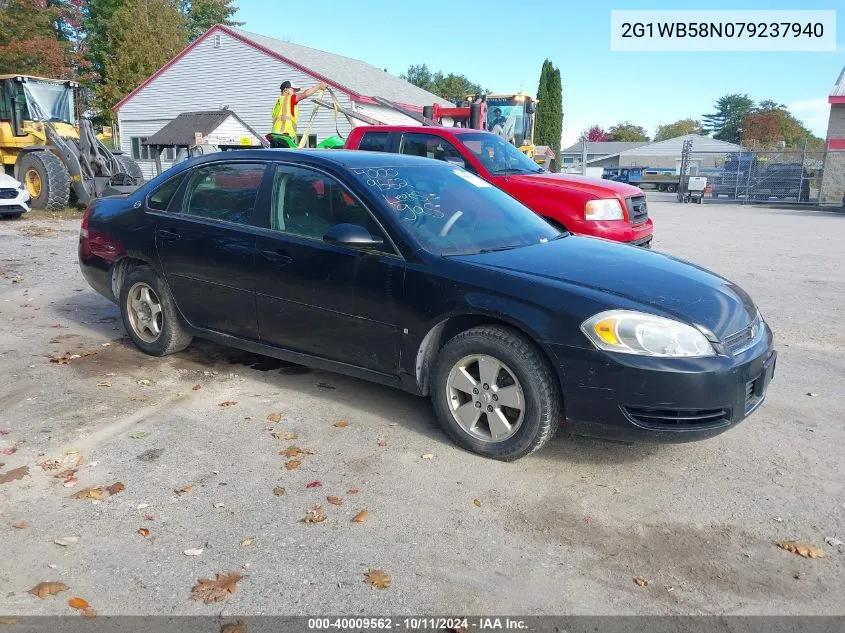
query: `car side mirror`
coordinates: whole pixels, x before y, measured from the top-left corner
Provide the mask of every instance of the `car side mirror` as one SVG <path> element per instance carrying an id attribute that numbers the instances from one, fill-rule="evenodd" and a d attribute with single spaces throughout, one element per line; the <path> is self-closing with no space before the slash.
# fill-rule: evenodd
<path id="1" fill-rule="evenodd" d="M 329 244 L 365 250 L 380 248 L 383 244 L 383 238 L 371 234 L 363 227 L 357 224 L 345 223 L 334 225 L 324 236 L 323 241 Z"/>

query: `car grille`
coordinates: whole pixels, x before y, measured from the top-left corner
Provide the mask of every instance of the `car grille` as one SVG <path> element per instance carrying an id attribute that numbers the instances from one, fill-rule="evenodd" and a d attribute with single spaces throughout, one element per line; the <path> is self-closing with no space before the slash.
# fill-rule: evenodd
<path id="1" fill-rule="evenodd" d="M 764 327 L 761 319 L 758 315 L 750 325 L 743 329 L 728 336 L 724 339 L 723 344 L 727 351 L 732 355 L 736 355 L 746 350 L 753 345 Z"/>
<path id="2" fill-rule="evenodd" d="M 696 409 L 688 410 L 647 408 L 639 407 L 624 407 L 624 411 L 631 420 L 642 426 L 666 428 L 689 428 L 726 423 L 730 421 L 731 413 L 730 409 L 725 408 L 711 409 Z"/>
<path id="3" fill-rule="evenodd" d="M 636 225 L 647 222 L 648 216 L 647 202 L 645 196 L 634 196 L 636 197 L 627 198 L 626 203 L 628 214 L 631 224 Z"/>
<path id="4" fill-rule="evenodd" d="M 19 190 L 12 188 L 0 188 L 0 199 L 14 199 L 19 195 Z"/>

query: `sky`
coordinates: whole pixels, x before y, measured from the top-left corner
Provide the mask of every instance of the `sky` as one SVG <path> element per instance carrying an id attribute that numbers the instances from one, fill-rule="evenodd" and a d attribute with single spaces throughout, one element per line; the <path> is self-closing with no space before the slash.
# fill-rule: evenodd
<path id="1" fill-rule="evenodd" d="M 563 88 L 564 146 L 576 142 L 580 132 L 594 123 L 606 127 L 626 120 L 643 127 L 653 136 L 657 125 L 712 112 L 714 103 L 722 94 L 743 93 L 756 101 L 770 99 L 786 105 L 815 135 L 825 138 L 829 108 L 827 97 L 845 63 L 845 6 L 840 1 L 709 0 L 705 3 L 642 0 L 638 3 L 565 0 L 467 0 L 446 3 L 403 0 L 322 0 L 318 2 L 292 2 L 288 0 L 238 0 L 238 19 L 246 30 L 366 61 L 400 76 L 412 64 L 427 64 L 430 69 L 459 73 L 497 94 L 524 91 L 535 96 L 542 64 L 547 57 L 561 70 Z M 616 52 L 610 50 L 610 10 L 615 9 L 840 9 L 837 16 L 837 52 Z"/>

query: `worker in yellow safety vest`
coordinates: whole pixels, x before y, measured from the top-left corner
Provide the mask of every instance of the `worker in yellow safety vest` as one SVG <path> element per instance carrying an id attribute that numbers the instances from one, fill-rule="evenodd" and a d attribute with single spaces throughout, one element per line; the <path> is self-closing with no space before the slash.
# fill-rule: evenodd
<path id="1" fill-rule="evenodd" d="M 299 95 L 300 88 L 293 86 L 290 81 L 285 81 L 280 85 L 281 94 L 274 107 L 272 115 L 273 121 L 271 135 L 279 135 L 286 136 L 296 141 L 297 119 L 297 103 L 310 97 L 319 91 L 327 89 L 327 85 L 323 83 L 303 91 Z M 287 147 L 280 142 L 273 142 L 271 137 L 271 147 Z"/>

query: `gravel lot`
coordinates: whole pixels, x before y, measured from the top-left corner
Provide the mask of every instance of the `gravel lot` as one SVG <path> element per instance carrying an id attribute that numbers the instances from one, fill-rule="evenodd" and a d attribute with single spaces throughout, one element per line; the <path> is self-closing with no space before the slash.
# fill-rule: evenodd
<path id="1" fill-rule="evenodd" d="M 559 436 L 541 452 L 511 465 L 489 461 L 458 450 L 442 435 L 426 400 L 353 379 L 312 371 L 198 341 L 184 353 L 165 359 L 145 357 L 126 340 L 117 308 L 88 288 L 76 266 L 77 220 L 0 221 L 0 451 L 1 473 L 27 464 L 30 476 L 0 485 L 0 614 L 72 614 L 66 598 L 81 595 L 101 614 L 700 614 L 844 614 L 845 548 L 825 543 L 826 536 L 845 540 L 845 497 L 843 483 L 845 340 L 845 215 L 804 210 L 675 204 L 670 195 L 655 194 L 650 207 L 657 226 L 655 248 L 713 269 L 748 289 L 774 330 L 781 355 L 766 405 L 739 427 L 710 441 L 681 445 L 627 445 Z M 245 575 L 227 601 L 209 606 L 189 600 L 196 580 L 230 570 Z M 75 449 L 85 456 L 72 488 L 36 463 L 72 457 Z M 824 559 L 806 559 L 778 548 L 773 542 L 794 539 L 814 543 L 828 554 Z M 120 481 L 126 489 L 101 501 L 71 499 L 77 491 Z M 41 601 L 26 591 L 42 581 L 61 581 L 71 590 Z M 292 444 L 315 451 L 291 471 L 279 452 Z M 393 584 L 376 591 L 363 581 L 370 568 L 387 571 Z M 319 502 L 328 520 L 317 525 L 300 521 Z M 50 355 L 81 355 L 69 364 L 50 363 Z M 274 438 L 271 433 L 298 433 L 296 442 Z M 361 509 L 370 515 L 362 524 L 351 520 Z M 79 541 L 62 547 L 54 541 L 77 536 Z M 326 495 L 342 497 L 343 505 L 327 504 Z M 182 552 L 202 547 L 197 557 Z"/>

